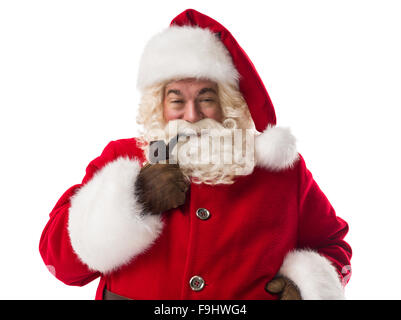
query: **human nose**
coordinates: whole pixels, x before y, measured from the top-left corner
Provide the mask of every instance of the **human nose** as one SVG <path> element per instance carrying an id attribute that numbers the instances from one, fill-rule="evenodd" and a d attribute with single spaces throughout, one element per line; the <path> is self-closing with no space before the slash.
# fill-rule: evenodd
<path id="1" fill-rule="evenodd" d="M 195 101 L 188 101 L 186 104 L 183 119 L 189 122 L 193 123 L 198 121 L 204 118 L 204 115 L 200 112 L 199 111 L 196 105 Z"/>

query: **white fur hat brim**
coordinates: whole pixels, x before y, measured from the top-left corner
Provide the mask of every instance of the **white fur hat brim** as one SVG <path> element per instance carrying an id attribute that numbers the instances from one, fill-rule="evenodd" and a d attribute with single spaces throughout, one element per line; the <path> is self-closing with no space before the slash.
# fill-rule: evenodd
<path id="1" fill-rule="evenodd" d="M 151 38 L 145 47 L 140 63 L 137 84 L 138 89 L 142 91 L 149 86 L 171 80 L 175 80 L 187 78 L 207 79 L 221 83 L 231 84 L 238 87 L 239 79 L 239 74 L 234 65 L 230 54 L 224 45 L 216 35 L 207 29 L 189 26 L 172 26 Z"/>

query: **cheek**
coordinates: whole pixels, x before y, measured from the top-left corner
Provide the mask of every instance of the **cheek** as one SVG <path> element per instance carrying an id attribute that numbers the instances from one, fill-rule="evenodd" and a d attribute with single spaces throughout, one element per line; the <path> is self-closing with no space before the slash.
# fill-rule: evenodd
<path id="1" fill-rule="evenodd" d="M 164 119 L 167 121 L 173 120 L 175 119 L 179 119 L 181 116 L 181 111 L 172 109 L 167 107 L 164 107 L 163 112 Z"/>
<path id="2" fill-rule="evenodd" d="M 207 109 L 203 111 L 204 115 L 208 118 L 211 118 L 217 121 L 221 122 L 223 117 L 222 111 L 220 107 L 215 107 L 217 108 L 213 108 Z"/>

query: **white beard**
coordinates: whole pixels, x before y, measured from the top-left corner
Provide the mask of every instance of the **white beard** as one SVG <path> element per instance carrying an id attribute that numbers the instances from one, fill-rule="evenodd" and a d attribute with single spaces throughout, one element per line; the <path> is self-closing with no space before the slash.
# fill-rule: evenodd
<path id="1" fill-rule="evenodd" d="M 218 184 L 233 184 L 235 176 L 242 175 L 246 175 L 252 173 L 255 165 L 254 152 L 254 135 L 252 130 L 236 129 L 234 120 L 230 119 L 234 126 L 233 128 L 227 128 L 220 123 L 210 118 L 205 118 L 193 124 L 181 119 L 169 121 L 164 129 L 151 136 L 165 141 L 166 145 L 179 134 L 183 134 L 178 139 L 177 143 L 170 152 L 170 157 L 168 161 L 158 161 L 161 163 L 178 163 L 184 175 L 190 178 L 195 183 Z"/>

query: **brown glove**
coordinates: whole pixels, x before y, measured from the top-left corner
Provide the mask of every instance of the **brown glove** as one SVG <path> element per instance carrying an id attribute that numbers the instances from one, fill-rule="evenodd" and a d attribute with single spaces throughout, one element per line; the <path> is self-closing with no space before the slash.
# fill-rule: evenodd
<path id="1" fill-rule="evenodd" d="M 135 186 L 135 193 L 139 202 L 144 205 L 144 209 L 152 214 L 158 214 L 162 212 L 179 206 L 184 204 L 187 191 L 191 182 L 183 175 L 178 165 L 179 164 L 146 164 L 139 172 Z"/>
<path id="2" fill-rule="evenodd" d="M 302 298 L 299 290 L 295 283 L 288 278 L 281 276 L 279 276 L 270 281 L 265 287 L 266 291 L 272 294 L 278 294 L 280 298 L 280 300 L 302 300 Z"/>

